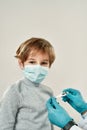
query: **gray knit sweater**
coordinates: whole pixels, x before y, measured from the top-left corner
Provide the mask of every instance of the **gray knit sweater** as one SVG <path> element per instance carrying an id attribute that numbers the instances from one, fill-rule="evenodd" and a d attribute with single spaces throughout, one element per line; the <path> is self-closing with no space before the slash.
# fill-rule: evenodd
<path id="1" fill-rule="evenodd" d="M 6 92 L 1 101 L 0 106 L 0 130 L 53 130 L 53 126 L 50 123 L 47 117 L 46 102 L 52 95 L 52 93 L 51 89 L 46 86 L 45 85 L 32 83 L 32 82 L 25 78 L 18 81 L 9 87 L 8 91 Z"/>

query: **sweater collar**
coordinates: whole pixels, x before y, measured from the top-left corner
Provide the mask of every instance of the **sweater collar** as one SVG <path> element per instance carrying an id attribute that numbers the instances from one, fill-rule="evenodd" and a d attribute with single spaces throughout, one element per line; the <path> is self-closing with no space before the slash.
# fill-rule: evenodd
<path id="1" fill-rule="evenodd" d="M 35 83 L 31 81 L 27 78 L 25 77 L 24 79 L 24 83 L 27 85 L 36 86 L 34 87 L 39 87 L 40 83 Z"/>

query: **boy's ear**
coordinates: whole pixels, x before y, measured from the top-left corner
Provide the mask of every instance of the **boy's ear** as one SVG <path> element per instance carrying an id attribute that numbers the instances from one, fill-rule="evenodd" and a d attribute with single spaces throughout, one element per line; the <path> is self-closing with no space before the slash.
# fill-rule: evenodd
<path id="1" fill-rule="evenodd" d="M 18 58 L 18 63 L 20 68 L 23 69 L 24 67 L 24 66 L 21 60 L 19 59 Z"/>

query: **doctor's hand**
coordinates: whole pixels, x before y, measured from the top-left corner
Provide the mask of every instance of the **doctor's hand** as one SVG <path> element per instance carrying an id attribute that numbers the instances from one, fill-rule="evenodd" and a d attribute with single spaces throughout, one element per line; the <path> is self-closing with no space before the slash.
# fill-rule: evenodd
<path id="1" fill-rule="evenodd" d="M 69 88 L 62 91 L 68 93 L 66 95 L 62 97 L 62 100 L 69 103 L 76 111 L 82 114 L 86 111 L 87 111 L 87 104 L 84 100 L 80 92 L 81 91 L 79 91 L 75 89 Z"/>
<path id="2" fill-rule="evenodd" d="M 48 117 L 51 123 L 61 128 L 62 128 L 70 121 L 72 121 L 72 119 L 63 107 L 59 105 L 59 104 L 53 96 L 52 98 L 51 98 L 47 101 L 46 106 L 48 110 Z"/>

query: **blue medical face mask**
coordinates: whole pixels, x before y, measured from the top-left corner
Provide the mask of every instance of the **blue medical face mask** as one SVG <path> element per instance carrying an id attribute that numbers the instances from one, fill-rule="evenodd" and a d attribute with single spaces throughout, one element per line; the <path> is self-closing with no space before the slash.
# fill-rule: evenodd
<path id="1" fill-rule="evenodd" d="M 39 83 L 44 80 L 45 77 L 47 76 L 49 68 L 48 67 L 44 67 L 40 65 L 25 65 L 24 69 L 23 70 L 24 76 L 30 80 L 31 81 L 35 83 Z"/>

